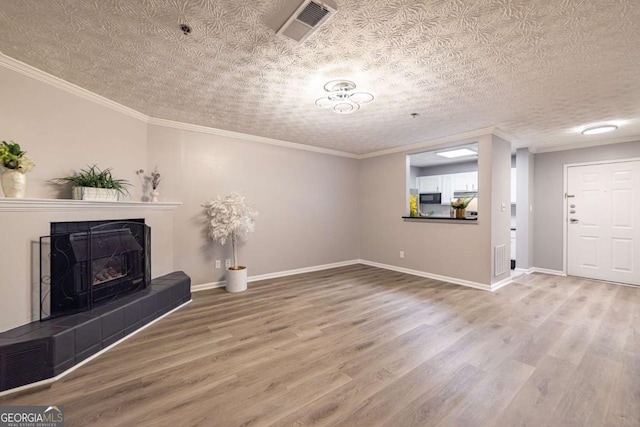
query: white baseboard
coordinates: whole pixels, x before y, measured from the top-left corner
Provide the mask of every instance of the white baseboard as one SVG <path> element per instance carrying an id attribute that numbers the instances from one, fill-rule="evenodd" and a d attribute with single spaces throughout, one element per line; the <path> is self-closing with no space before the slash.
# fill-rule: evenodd
<path id="1" fill-rule="evenodd" d="M 565 272 L 557 270 L 548 269 L 536 267 L 533 267 L 528 269 L 526 274 L 536 273 L 540 273 L 552 275 L 563 276 L 568 276 Z"/>
<path id="2" fill-rule="evenodd" d="M 386 264 L 379 263 L 361 259 L 360 262 L 362 264 L 385 269 L 404 273 L 426 278 L 428 278 L 465 286 L 483 290 L 490 291 L 497 289 L 498 288 L 493 289 L 495 285 L 500 285 L 499 288 L 505 285 L 512 280 L 510 278 L 493 285 L 484 284 L 467 280 L 420 271 Z M 504 281 L 508 281 L 503 284 Z"/>
<path id="3" fill-rule="evenodd" d="M 498 282 L 491 284 L 491 290 L 492 292 L 497 290 L 511 283 L 512 283 L 512 281 L 513 277 L 508 277 Z"/>
<path id="4" fill-rule="evenodd" d="M 314 272 L 362 263 L 360 259 L 351 260 L 333 263 L 302 268 L 258 275 L 248 277 L 246 282 L 252 282 L 277 278 L 293 275 Z M 193 292 L 197 292 L 209 289 L 224 287 L 227 283 L 224 281 L 207 283 L 196 285 L 192 285 L 191 290 Z"/>
<path id="5" fill-rule="evenodd" d="M 197 292 L 206 290 L 211 289 L 225 287 L 226 283 L 226 281 L 219 281 L 217 282 L 213 282 L 195 285 L 191 285 L 191 292 Z"/>
<path id="6" fill-rule="evenodd" d="M 246 281 L 251 282 L 276 278 L 324 270 L 351 265 L 360 264 L 376 267 L 399 272 L 432 279 L 488 291 L 494 291 L 511 283 L 511 278 L 507 278 L 491 285 L 426 272 L 360 259 L 346 261 L 303 268 L 277 272 L 254 276 L 250 276 Z M 192 285 L 191 292 L 197 292 L 209 289 L 224 287 L 226 281 L 218 281 L 204 284 Z"/>
<path id="7" fill-rule="evenodd" d="M 112 348 L 129 339 L 138 333 L 157 322 L 189 304 L 193 301 L 190 300 L 171 310 L 131 333 L 101 350 L 93 355 L 56 376 L 51 378 L 11 389 L 0 392 L 0 397 L 10 394 L 45 385 L 55 382 L 98 357 Z"/>

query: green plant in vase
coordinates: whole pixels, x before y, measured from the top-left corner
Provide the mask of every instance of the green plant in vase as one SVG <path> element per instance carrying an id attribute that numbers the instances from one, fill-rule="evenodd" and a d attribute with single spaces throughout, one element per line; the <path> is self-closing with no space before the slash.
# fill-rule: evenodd
<path id="1" fill-rule="evenodd" d="M 4 169 L 11 170 L 15 170 L 24 173 L 30 172 L 35 166 L 30 157 L 26 155 L 26 152 L 22 150 L 19 144 L 12 141 L 10 142 L 2 141 L 0 148 L 0 164 Z"/>
<path id="2" fill-rule="evenodd" d="M 26 174 L 34 169 L 35 165 L 25 151 L 23 151 L 18 143 L 2 141 L 0 144 L 0 167 L 2 171 L 0 178 L 4 196 L 10 198 L 24 198 L 26 193 L 27 178 Z"/>
<path id="3" fill-rule="evenodd" d="M 116 201 L 118 195 L 129 195 L 128 189 L 131 185 L 127 180 L 114 178 L 112 174 L 112 168 L 101 169 L 94 164 L 83 169 L 71 176 L 53 179 L 53 181 L 59 184 L 71 184 L 74 188 L 73 198 L 85 200 L 91 199 L 104 200 L 111 200 L 112 196 L 85 197 L 85 194 L 75 189 L 90 188 L 109 190 L 116 195 Z M 96 192 L 98 195 L 100 192 Z"/>
<path id="4" fill-rule="evenodd" d="M 466 217 L 466 208 L 475 197 L 475 194 L 470 197 L 460 197 L 456 199 L 451 201 L 451 205 L 455 210 L 455 214 L 456 218 L 463 219 Z"/>

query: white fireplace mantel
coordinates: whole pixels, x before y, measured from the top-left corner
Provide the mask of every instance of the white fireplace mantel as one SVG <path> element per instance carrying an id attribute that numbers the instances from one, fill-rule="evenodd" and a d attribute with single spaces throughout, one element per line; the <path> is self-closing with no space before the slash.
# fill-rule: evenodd
<path id="1" fill-rule="evenodd" d="M 32 198 L 16 199 L 0 198 L 0 212 L 26 212 L 49 211 L 67 211 L 90 210 L 119 209 L 126 209 L 163 210 L 172 210 L 183 204 L 180 202 L 147 202 L 125 201 L 96 201 L 61 199 L 36 199 Z"/>

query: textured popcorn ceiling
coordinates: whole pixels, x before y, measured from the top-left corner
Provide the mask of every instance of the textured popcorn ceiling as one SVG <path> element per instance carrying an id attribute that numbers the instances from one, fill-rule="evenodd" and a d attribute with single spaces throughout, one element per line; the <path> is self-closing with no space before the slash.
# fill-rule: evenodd
<path id="1" fill-rule="evenodd" d="M 537 147 L 640 135 L 640 2 L 636 0 L 336 0 L 339 12 L 302 45 L 278 35 L 266 24 L 274 21 L 274 11 L 290 2 L 286 0 L 45 0 L 1 0 L 0 5 L 0 52 L 150 116 L 361 154 L 493 126 L 515 137 L 516 145 Z M 339 115 L 313 105 L 327 80 L 348 77 L 377 98 L 354 115 Z M 624 126 L 612 134 L 587 137 L 574 130 L 581 125 L 619 119 Z M 186 22 L 194 28 L 191 36 L 184 36 L 177 26 Z"/>

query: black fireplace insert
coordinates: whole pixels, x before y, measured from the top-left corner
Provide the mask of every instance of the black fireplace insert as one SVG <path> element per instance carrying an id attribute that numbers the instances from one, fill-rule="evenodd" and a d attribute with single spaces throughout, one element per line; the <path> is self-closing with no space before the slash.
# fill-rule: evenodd
<path id="1" fill-rule="evenodd" d="M 87 310 L 145 288 L 150 282 L 151 271 L 150 258 L 150 228 L 145 224 L 144 219 L 128 219 L 130 220 L 104 221 L 61 222 L 51 223 L 51 235 L 40 238 L 41 265 L 40 284 L 40 319 L 44 320 Z"/>

